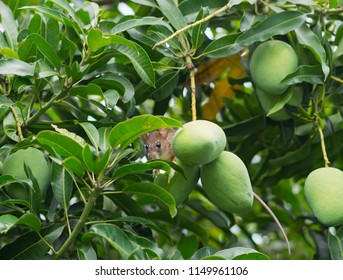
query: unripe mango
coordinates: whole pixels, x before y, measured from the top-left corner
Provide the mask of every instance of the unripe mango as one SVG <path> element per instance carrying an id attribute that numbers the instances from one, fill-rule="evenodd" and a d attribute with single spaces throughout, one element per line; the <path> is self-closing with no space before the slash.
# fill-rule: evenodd
<path id="1" fill-rule="evenodd" d="M 217 159 L 201 167 L 201 171 L 200 175 L 202 184 L 205 192 L 213 203 L 219 208 L 225 211 L 233 213 L 245 211 L 251 209 L 253 202 L 253 193 L 250 178 L 246 166 L 240 158 L 232 152 L 223 151 Z"/>
<path id="2" fill-rule="evenodd" d="M 185 125 L 176 132 L 173 139 L 173 149 L 175 156 L 185 164 L 190 165 L 202 165 L 210 162 L 216 159 L 224 149 L 226 145 L 226 136 L 222 128 L 216 124 L 212 122 L 204 120 L 197 120 L 185 124 Z"/>
<path id="3" fill-rule="evenodd" d="M 271 95 L 279 95 L 286 91 L 288 87 L 280 82 L 288 75 L 295 71 L 298 65 L 298 59 L 296 53 L 290 45 L 282 41 L 277 40 L 273 40 L 262 43 L 258 46 L 253 53 L 250 62 L 250 71 L 252 79 L 255 85 L 262 90 L 262 91 Z"/>
<path id="4" fill-rule="evenodd" d="M 315 217 L 322 223 L 328 226 L 337 226 L 343 224 L 343 172 L 337 168 L 329 167 L 322 167 L 311 172 L 306 179 L 304 189 L 305 197 Z"/>
<path id="5" fill-rule="evenodd" d="M 10 175 L 17 179 L 28 179 L 24 167 L 24 162 L 31 170 L 33 175 L 36 179 L 42 193 L 42 197 L 44 197 L 46 193 L 48 186 L 50 182 L 50 167 L 42 151 L 35 148 L 30 147 L 26 149 L 21 149 L 7 156 L 3 163 L 2 175 Z M 13 183 L 5 187 L 8 194 L 13 198 L 27 200 L 29 199 L 29 192 L 24 186 L 19 183 Z"/>
<path id="6" fill-rule="evenodd" d="M 194 188 L 197 184 L 199 177 L 200 170 L 199 166 L 191 165 L 186 165 L 178 161 L 178 165 L 183 169 L 185 177 L 180 172 L 175 172 L 175 173 L 168 183 L 168 175 L 165 173 L 161 174 L 157 174 L 154 180 L 154 183 L 159 185 L 165 188 L 174 198 L 177 206 L 179 206 L 186 201 L 188 197 Z"/>

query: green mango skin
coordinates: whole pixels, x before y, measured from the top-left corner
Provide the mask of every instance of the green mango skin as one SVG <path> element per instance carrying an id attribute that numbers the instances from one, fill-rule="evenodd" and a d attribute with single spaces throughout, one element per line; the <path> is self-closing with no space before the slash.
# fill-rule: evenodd
<path id="1" fill-rule="evenodd" d="M 216 160 L 201 167 L 200 178 L 205 192 L 214 205 L 223 210 L 232 213 L 236 213 L 250 210 L 252 208 L 253 200 L 253 192 L 249 175 L 246 166 L 240 158 L 232 152 L 224 151 L 220 155 Z"/>
<path id="2" fill-rule="evenodd" d="M 282 41 L 276 40 L 271 40 L 263 43 L 258 46 L 253 53 L 250 62 L 250 71 L 252 79 L 255 85 L 262 90 L 262 91 L 271 95 L 277 95 L 281 94 L 287 90 L 288 85 L 283 85 L 281 82 L 285 77 L 295 71 L 298 65 L 298 59 L 296 53 L 290 45 Z"/>
<path id="3" fill-rule="evenodd" d="M 190 194 L 193 190 L 197 184 L 200 176 L 200 167 L 193 165 L 186 165 L 178 161 L 178 165 L 183 169 L 185 177 L 179 172 L 175 172 L 175 173 L 168 183 L 168 175 L 165 173 L 161 174 L 157 174 L 154 179 L 154 183 L 163 187 L 174 197 L 177 207 L 183 204 L 188 198 Z"/>
<path id="4" fill-rule="evenodd" d="M 204 120 L 197 120 L 185 124 L 185 125 L 176 132 L 173 138 L 173 150 L 176 157 L 186 165 L 201 165 L 206 164 L 216 159 L 224 149 L 226 145 L 226 136 L 222 128 L 216 124 L 212 122 Z"/>
<path id="5" fill-rule="evenodd" d="M 327 226 L 338 226 L 343 224 L 343 172 L 337 168 L 331 167 L 323 167 L 313 170 L 308 176 L 305 181 L 304 191 L 305 197 L 315 217 L 323 224 Z"/>
<path id="6" fill-rule="evenodd" d="M 48 187 L 50 183 L 50 166 L 45 157 L 42 151 L 35 148 L 30 147 L 28 148 L 19 150 L 7 156 L 3 163 L 3 167 L 2 172 L 3 175 L 10 175 L 17 179 L 29 179 L 26 175 L 24 167 L 24 162 L 28 165 L 37 181 L 42 193 L 42 197 L 45 197 L 46 192 Z M 6 190 L 10 197 L 17 199 L 29 200 L 29 194 L 27 189 L 22 184 L 18 183 L 14 183 L 5 187 Z"/>

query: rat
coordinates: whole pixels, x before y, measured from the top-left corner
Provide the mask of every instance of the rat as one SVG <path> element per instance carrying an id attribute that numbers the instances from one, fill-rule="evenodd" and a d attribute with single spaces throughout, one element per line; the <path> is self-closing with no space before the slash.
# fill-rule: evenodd
<path id="1" fill-rule="evenodd" d="M 175 162 L 176 158 L 173 149 L 172 145 L 173 137 L 177 129 L 172 130 L 165 128 L 160 129 L 146 134 L 141 137 L 145 145 L 146 155 L 148 160 L 158 159 L 167 160 Z"/>

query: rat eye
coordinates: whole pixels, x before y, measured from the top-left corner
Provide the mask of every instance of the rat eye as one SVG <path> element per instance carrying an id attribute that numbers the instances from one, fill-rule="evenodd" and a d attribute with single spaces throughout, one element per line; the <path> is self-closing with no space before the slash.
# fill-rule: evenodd
<path id="1" fill-rule="evenodd" d="M 161 144 L 162 143 L 158 142 L 156 143 L 156 147 L 160 149 L 161 148 Z"/>

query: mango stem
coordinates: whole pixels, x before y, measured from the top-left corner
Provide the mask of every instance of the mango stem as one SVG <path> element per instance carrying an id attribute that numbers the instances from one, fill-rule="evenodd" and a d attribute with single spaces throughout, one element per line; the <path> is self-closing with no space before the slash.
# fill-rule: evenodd
<path id="1" fill-rule="evenodd" d="M 329 167 L 330 162 L 327 155 L 324 136 L 322 129 L 320 125 L 318 125 L 318 133 L 319 131 L 321 145 L 322 151 L 325 167 Z"/>
<path id="2" fill-rule="evenodd" d="M 253 194 L 255 198 L 267 211 L 271 216 L 281 231 L 282 234 L 286 242 L 288 249 L 288 254 L 291 255 L 291 250 L 289 242 L 286 234 L 281 224 L 273 212 L 265 202 L 254 192 L 253 193 Z"/>

